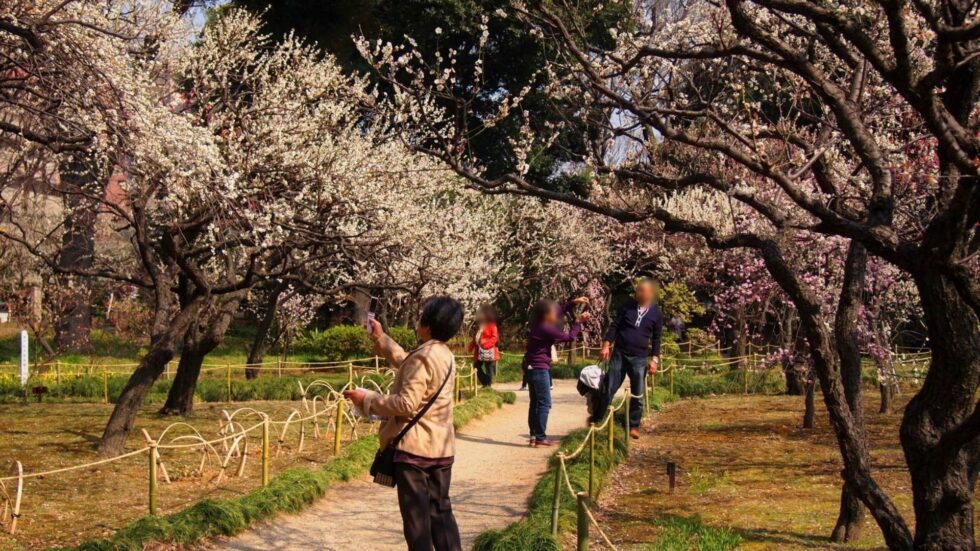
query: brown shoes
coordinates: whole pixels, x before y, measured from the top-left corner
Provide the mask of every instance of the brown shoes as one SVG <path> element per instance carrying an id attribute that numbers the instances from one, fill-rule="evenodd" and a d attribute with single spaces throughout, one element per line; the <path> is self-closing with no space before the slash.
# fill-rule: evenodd
<path id="1" fill-rule="evenodd" d="M 635 428 L 631 428 L 629 432 L 630 437 L 633 439 L 638 440 L 640 437 L 640 433 L 639 429 Z"/>
<path id="2" fill-rule="evenodd" d="M 559 443 L 558 441 L 545 439 L 543 440 L 531 439 L 529 443 L 531 447 L 553 447 L 558 445 Z"/>

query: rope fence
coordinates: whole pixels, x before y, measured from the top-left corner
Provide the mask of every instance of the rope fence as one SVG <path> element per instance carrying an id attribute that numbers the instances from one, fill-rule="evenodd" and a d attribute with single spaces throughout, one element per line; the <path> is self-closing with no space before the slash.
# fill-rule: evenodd
<path id="1" fill-rule="evenodd" d="M 0 477 L 0 526 L 13 536 L 16 532 L 27 480 L 44 479 L 115 463 L 137 456 L 146 456 L 148 488 L 147 509 L 152 516 L 158 513 L 157 496 L 159 483 L 172 484 L 164 456 L 168 453 L 199 452 L 200 460 L 194 474 L 202 476 L 210 465 L 218 469 L 212 483 L 218 485 L 229 476 L 244 477 L 250 448 L 249 438 L 261 438 L 260 461 L 261 483 L 264 488 L 269 485 L 271 459 L 284 453 L 290 427 L 298 427 L 294 453 L 303 452 L 308 431 L 315 440 L 333 433 L 332 449 L 334 457 L 341 454 L 344 430 L 349 427 L 348 441 L 356 441 L 361 421 L 342 393 L 352 387 L 360 387 L 386 394 L 390 392 L 394 370 L 379 367 L 355 379 L 354 370 L 348 370 L 348 380 L 337 388 L 329 381 L 318 379 L 305 384 L 297 380 L 301 397 L 298 406 L 291 408 L 284 419 L 275 419 L 269 413 L 250 407 L 222 411 L 214 438 L 185 421 L 171 423 L 155 438 L 145 429 L 140 429 L 145 442 L 143 447 L 109 458 L 49 470 L 26 472 L 21 461 L 16 461 L 11 475 Z M 465 365 L 455 369 L 453 403 L 460 403 L 466 395 L 476 396 L 479 392 L 475 368 Z M 383 375 L 384 381 L 380 383 L 370 376 Z M 233 467 L 234 475 L 227 474 Z"/>
<path id="2" fill-rule="evenodd" d="M 590 526 L 594 527 L 606 545 L 615 551 L 616 547 L 602 528 L 591 509 L 593 503 L 597 496 L 597 489 L 595 481 L 596 447 L 605 444 L 610 455 L 614 453 L 616 428 L 615 413 L 621 409 L 624 413 L 624 441 L 628 452 L 630 439 L 629 410 L 631 400 L 642 399 L 645 411 L 649 411 L 649 398 L 652 388 L 647 386 L 643 395 L 632 395 L 627 386 L 624 390 L 624 398 L 617 404 L 610 404 L 604 419 L 600 424 L 591 423 L 585 437 L 574 452 L 557 452 L 555 471 L 553 475 L 555 480 L 552 506 L 551 529 L 552 536 L 558 536 L 560 511 L 563 489 L 576 502 L 577 520 L 576 526 L 577 550 L 589 550 Z M 567 469 L 567 462 L 578 458 L 588 450 L 589 455 L 589 469 L 587 489 L 576 489 L 573 485 Z M 605 432 L 605 442 L 599 442 L 602 432 Z"/>

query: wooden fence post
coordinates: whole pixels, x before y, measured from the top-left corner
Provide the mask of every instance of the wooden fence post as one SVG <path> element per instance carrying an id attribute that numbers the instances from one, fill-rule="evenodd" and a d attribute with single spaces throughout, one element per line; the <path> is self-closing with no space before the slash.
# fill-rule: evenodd
<path id="1" fill-rule="evenodd" d="M 262 487 L 268 486 L 270 478 L 269 476 L 270 460 L 270 421 L 267 415 L 263 418 L 262 439 Z"/>
<path id="2" fill-rule="evenodd" d="M 674 373 L 676 370 L 677 366 L 675 363 L 675 365 L 671 367 L 669 374 L 670 384 L 670 395 L 673 400 L 674 392 Z"/>
<path id="3" fill-rule="evenodd" d="M 608 425 L 609 423 L 608 442 L 608 452 L 611 456 L 614 451 L 614 425 L 615 427 L 614 412 L 615 412 L 614 408 L 611 404 L 608 410 L 609 414 L 609 418 Z"/>
<path id="4" fill-rule="evenodd" d="M 335 422 L 334 452 L 334 456 L 338 456 L 341 452 L 342 430 L 343 421 L 344 403 L 345 405 L 344 399 L 339 399 L 337 405 L 337 410 Z"/>
<path id="5" fill-rule="evenodd" d="M 149 444 L 149 464 L 149 484 L 148 489 L 149 515 L 157 515 L 157 442 L 151 440 Z"/>
<path id="6" fill-rule="evenodd" d="M 551 530 L 551 534 L 556 537 L 558 533 L 559 509 L 560 507 L 562 475 L 561 464 L 561 460 L 562 454 L 559 454 L 559 460 L 555 466 L 554 488 L 552 509 Z"/>
<path id="7" fill-rule="evenodd" d="M 354 371 L 353 364 L 351 361 L 348 365 L 348 385 L 352 385 L 353 383 L 354 375 Z"/>
<path id="8" fill-rule="evenodd" d="M 13 508 L 12 512 L 10 529 L 9 533 L 13 535 L 16 531 L 18 520 L 20 516 L 20 508 L 22 499 L 24 483 L 23 472 L 23 467 L 21 462 L 17 460 L 15 468 L 17 476 L 17 486 Z"/>
<path id="9" fill-rule="evenodd" d="M 231 364 L 228 363 L 226 373 L 228 402 L 233 402 L 232 395 L 232 371 Z"/>
<path id="10" fill-rule="evenodd" d="M 624 444 L 628 455 L 629 446 L 631 437 L 630 436 L 630 431 L 631 427 L 630 422 L 630 412 L 631 400 L 632 398 L 630 385 L 626 385 L 624 400 Z"/>
<path id="11" fill-rule="evenodd" d="M 595 466 L 596 436 L 595 423 L 590 423 L 590 430 L 589 434 L 590 442 L 590 456 L 589 477 L 588 492 L 590 497 L 595 497 L 594 486 L 595 475 L 594 477 Z"/>
<path id="12" fill-rule="evenodd" d="M 103 379 L 104 401 L 105 405 L 109 403 L 108 380 L 108 375 L 105 367 L 104 366 L 102 371 Z"/>
<path id="13" fill-rule="evenodd" d="M 587 507 L 589 496 L 584 492 L 577 493 L 577 551 L 589 551 L 589 519 L 587 513 Z"/>
<path id="14" fill-rule="evenodd" d="M 672 462 L 667 462 L 667 471 L 669 487 L 669 493 L 674 493 L 675 486 L 676 482 L 676 463 Z"/>

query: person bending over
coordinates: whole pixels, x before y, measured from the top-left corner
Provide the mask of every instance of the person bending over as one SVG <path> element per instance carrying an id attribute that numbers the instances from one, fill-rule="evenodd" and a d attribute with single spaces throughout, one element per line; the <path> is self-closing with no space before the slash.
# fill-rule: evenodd
<path id="1" fill-rule="evenodd" d="M 548 418 L 551 407 L 551 383 L 552 345 L 562 342 L 574 342 L 580 331 L 581 324 L 591 318 L 588 313 L 581 314 L 566 333 L 558 325 L 563 315 L 577 304 L 588 304 L 587 298 L 580 297 L 559 307 L 553 300 L 540 300 L 533 308 L 531 325 L 522 366 L 527 370 L 525 378 L 529 392 L 529 410 L 528 421 L 530 436 L 529 444 L 533 447 L 552 446 L 557 442 L 548 439 L 546 433 Z"/>
<path id="2" fill-rule="evenodd" d="M 602 406 L 595 411 L 595 422 L 599 422 L 626 378 L 630 379 L 630 391 L 633 396 L 644 396 L 630 400 L 630 437 L 639 439 L 639 430 L 645 396 L 645 375 L 655 373 L 658 367 L 664 319 L 661 311 L 655 304 L 657 285 L 652 279 L 644 278 L 636 282 L 634 299 L 627 302 L 618 312 L 604 338 L 600 354 L 600 360 L 609 360 L 605 383 L 606 390 Z"/>
<path id="3" fill-rule="evenodd" d="M 463 319 L 463 308 L 457 301 L 445 296 L 436 296 L 425 301 L 416 325 L 416 333 L 422 344 L 408 353 L 384 332 L 380 323 L 372 319 L 371 337 L 375 342 L 375 353 L 386 358 L 397 371 L 389 395 L 357 388 L 344 394 L 367 415 L 386 417 L 378 433 L 382 450 L 428 402 L 434 399 L 433 405 L 407 433 L 396 447 L 395 460 L 395 479 L 404 535 L 410 551 L 461 551 L 459 530 L 451 506 L 449 491 L 455 451 L 455 438 L 453 422 L 453 383 L 443 384 L 456 371 L 454 355 L 446 343 L 459 332 Z"/>

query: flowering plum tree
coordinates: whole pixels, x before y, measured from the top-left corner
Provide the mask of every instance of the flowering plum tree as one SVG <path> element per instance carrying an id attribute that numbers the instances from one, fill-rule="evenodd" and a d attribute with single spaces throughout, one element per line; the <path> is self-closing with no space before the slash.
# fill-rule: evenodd
<path id="1" fill-rule="evenodd" d="M 727 0 L 723 2 L 636 2 L 634 22 L 615 30 L 620 45 L 613 51 L 594 47 L 566 13 L 565 2 L 515 4 L 509 13 L 555 47 L 548 90 L 563 118 L 554 131 L 533 131 L 528 124 L 513 142 L 514 162 L 507 173 L 490 175 L 466 151 L 473 130 L 467 108 L 469 97 L 492 98 L 498 106 L 479 117 L 483 125 L 531 118 L 522 109 L 524 89 L 458 89 L 452 55 L 435 67 L 408 47 L 360 41 L 360 49 L 392 88 L 391 108 L 408 144 L 445 162 L 477 189 L 557 200 L 625 222 L 658 220 L 667 231 L 697 235 L 714 249 L 751 248 L 796 308 L 844 461 L 846 486 L 868 507 L 892 549 L 973 548 L 973 495 L 980 442 L 980 410 L 974 406 L 980 382 L 980 353 L 977 228 L 980 211 L 976 93 L 980 73 L 975 54 L 980 34 L 975 3 L 955 0 L 898 2 L 806 2 L 798 0 Z M 869 253 L 898 267 L 915 281 L 932 347 L 932 364 L 923 386 L 906 409 L 900 434 L 912 480 L 916 535 L 874 479 L 857 405 L 842 379 L 859 371 L 859 344 L 855 336 Z M 574 127 L 587 151 L 574 168 L 593 178 L 588 194 L 555 191 L 526 178 L 534 153 Z M 851 240 L 841 266 L 841 291 L 831 316 L 814 283 L 795 267 L 788 253 L 811 234 Z"/>

